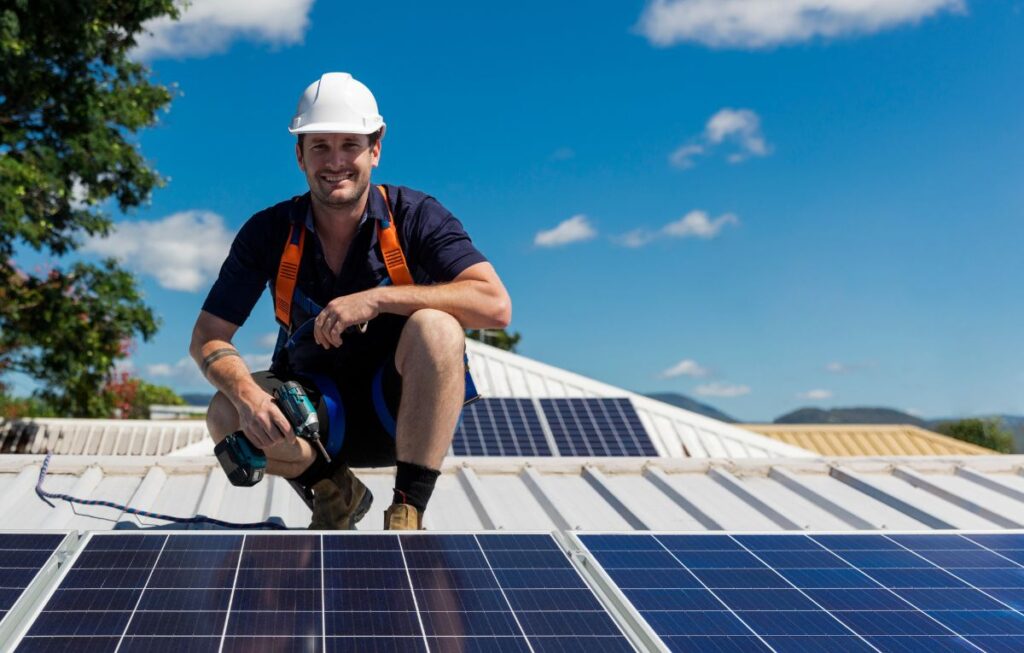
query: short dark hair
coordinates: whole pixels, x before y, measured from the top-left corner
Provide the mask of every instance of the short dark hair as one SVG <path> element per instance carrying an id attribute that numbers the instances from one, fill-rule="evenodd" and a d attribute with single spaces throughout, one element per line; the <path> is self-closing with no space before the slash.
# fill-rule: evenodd
<path id="1" fill-rule="evenodd" d="M 377 142 L 380 138 L 383 130 L 383 127 L 372 133 L 367 135 L 368 137 L 369 147 L 373 147 Z M 297 135 L 297 142 L 300 149 L 304 148 L 303 147 L 305 134 L 301 133 Z"/>

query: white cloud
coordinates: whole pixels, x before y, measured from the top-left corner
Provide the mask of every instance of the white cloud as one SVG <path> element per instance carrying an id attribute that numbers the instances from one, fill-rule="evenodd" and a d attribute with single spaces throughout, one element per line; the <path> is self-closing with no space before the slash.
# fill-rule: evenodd
<path id="1" fill-rule="evenodd" d="M 612 238 L 613 242 L 628 248 L 640 248 L 660 239 L 667 238 L 689 238 L 694 237 L 708 240 L 716 237 L 726 225 L 739 225 L 740 221 L 736 215 L 728 213 L 712 218 L 704 210 L 693 210 L 688 213 L 678 220 L 667 224 L 655 232 L 645 228 L 638 228 L 621 235 Z"/>
<path id="2" fill-rule="evenodd" d="M 200 372 L 195 362 L 189 357 L 184 357 L 173 363 L 159 363 L 147 365 L 146 370 L 147 377 L 154 379 L 163 384 L 172 384 L 179 387 L 194 387 L 208 383 Z"/>
<path id="3" fill-rule="evenodd" d="M 658 233 L 642 229 L 636 229 L 621 235 L 613 238 L 614 242 L 629 248 L 638 248 L 648 244 L 658 238 Z"/>
<path id="4" fill-rule="evenodd" d="M 592 239 L 598 234 L 590 224 L 585 215 L 580 214 L 572 217 L 562 222 L 554 228 L 549 230 L 543 230 L 537 233 L 534 239 L 534 245 L 542 247 L 552 247 Z"/>
<path id="5" fill-rule="evenodd" d="M 300 44 L 309 25 L 309 13 L 314 0 L 191 0 L 187 4 L 179 3 L 181 17 L 176 22 L 164 17 L 147 22 L 143 27 L 150 33 L 142 35 L 133 54 L 138 59 L 150 60 L 163 57 L 177 58 L 198 57 L 225 51 L 236 38 L 278 45 Z"/>
<path id="6" fill-rule="evenodd" d="M 727 160 L 731 163 L 739 163 L 749 158 L 766 156 L 772 151 L 762 132 L 760 116 L 750 109 L 735 109 L 726 107 L 719 110 L 708 119 L 701 134 L 675 150 L 669 157 L 670 164 L 680 169 L 694 168 L 696 156 L 709 155 L 723 148 L 728 149 Z"/>
<path id="7" fill-rule="evenodd" d="M 279 334 L 279 332 L 277 331 L 266 333 L 258 337 L 256 341 L 261 348 L 268 349 L 273 349 L 276 345 Z"/>
<path id="8" fill-rule="evenodd" d="M 204 378 L 195 362 L 191 358 L 186 356 L 173 363 L 159 363 L 146 365 L 146 376 L 159 383 L 181 388 L 194 388 L 208 385 L 208 381 Z M 265 370 L 270 367 L 272 353 L 243 354 L 242 358 L 251 371 Z"/>
<path id="9" fill-rule="evenodd" d="M 267 353 L 249 354 L 243 354 L 243 359 L 251 371 L 255 371 L 266 370 L 270 368 L 272 360 L 272 352 L 265 352 Z"/>
<path id="10" fill-rule="evenodd" d="M 714 48 L 758 49 L 822 38 L 830 38 L 874 33 L 906 24 L 912 24 L 945 11 L 959 13 L 966 12 L 966 0 L 652 0 L 646 7 L 636 27 L 654 46 L 669 46 L 682 42 L 691 42 Z"/>
<path id="11" fill-rule="evenodd" d="M 676 167 L 682 169 L 687 169 L 691 168 L 695 165 L 694 158 L 698 155 L 703 154 L 705 149 L 703 145 L 695 144 L 685 144 L 676 149 L 669 157 L 671 164 Z"/>
<path id="12" fill-rule="evenodd" d="M 750 386 L 714 382 L 697 386 L 695 391 L 697 395 L 701 396 L 725 398 L 733 398 L 749 394 L 751 391 Z"/>
<path id="13" fill-rule="evenodd" d="M 667 236 L 679 238 L 696 237 L 704 239 L 715 238 L 726 224 L 739 225 L 739 219 L 733 214 L 727 213 L 712 219 L 705 211 L 695 210 L 689 212 L 682 218 L 663 227 L 662 232 Z"/>
<path id="14" fill-rule="evenodd" d="M 680 376 L 703 377 L 708 374 L 708 370 L 700 365 L 695 361 L 691 359 L 685 359 L 661 373 L 661 378 L 672 378 Z"/>
<path id="15" fill-rule="evenodd" d="M 797 397 L 801 399 L 816 401 L 824 400 L 832 398 L 833 394 L 831 391 L 824 389 L 814 389 L 797 394 Z"/>
<path id="16" fill-rule="evenodd" d="M 843 374 L 851 371 L 851 366 L 845 364 L 837 361 L 829 362 L 825 367 L 826 371 L 837 374 Z"/>
<path id="17" fill-rule="evenodd" d="M 725 142 L 733 142 L 739 150 L 729 156 L 730 162 L 736 163 L 752 156 L 767 156 L 769 149 L 761 130 L 760 117 L 754 112 L 748 109 L 742 109 L 736 110 L 724 107 L 710 118 L 705 129 L 705 134 L 709 142 L 716 145 Z"/>
<path id="18" fill-rule="evenodd" d="M 223 217 L 211 212 L 194 210 L 173 214 L 157 221 L 120 222 L 115 225 L 110 236 L 103 238 L 92 237 L 86 241 L 82 249 L 90 253 L 118 258 L 132 268 L 155 277 L 161 286 L 168 289 L 194 292 L 200 290 L 207 282 L 215 277 L 230 247 L 232 235 L 225 227 Z"/>

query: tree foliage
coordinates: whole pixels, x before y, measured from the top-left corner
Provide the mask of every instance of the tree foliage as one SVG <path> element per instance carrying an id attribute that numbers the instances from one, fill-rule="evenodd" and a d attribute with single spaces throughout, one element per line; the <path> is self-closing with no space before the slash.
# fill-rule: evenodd
<path id="1" fill-rule="evenodd" d="M 149 69 L 127 57 L 145 21 L 163 15 L 178 16 L 172 0 L 12 0 L 0 10 L 0 372 L 23 371 L 45 384 L 42 394 L 61 413 L 96 417 L 103 409 L 99 391 L 117 359 L 125 356 L 123 343 L 138 335 L 147 340 L 157 331 L 156 317 L 141 299 L 132 277 L 110 260 L 98 265 L 81 263 L 28 273 L 18 269 L 12 259 L 20 247 L 31 248 L 46 257 L 60 257 L 74 250 L 82 237 L 108 234 L 113 222 L 101 207 L 113 202 L 124 212 L 146 201 L 161 179 L 144 160 L 133 137 L 137 131 L 154 123 L 158 112 L 170 103 L 171 90 L 148 81 Z"/>
<path id="2" fill-rule="evenodd" d="M 997 418 L 970 418 L 955 421 L 943 422 L 936 426 L 936 431 L 945 435 L 1003 453 L 1011 453 L 1013 449 L 1013 438 L 1011 433 L 1005 429 L 1001 419 Z"/>
<path id="3" fill-rule="evenodd" d="M 140 378 L 131 376 L 128 372 L 122 372 L 109 380 L 104 389 L 104 394 L 108 401 L 111 408 L 112 416 L 127 419 L 149 419 L 149 406 L 154 404 L 169 405 L 185 405 L 185 401 L 173 390 L 167 387 L 150 383 Z"/>
<path id="4" fill-rule="evenodd" d="M 515 352 L 517 346 L 521 339 L 521 334 L 518 332 L 510 333 L 503 329 L 485 329 L 481 330 L 468 330 L 466 335 L 470 338 L 507 351 Z"/>

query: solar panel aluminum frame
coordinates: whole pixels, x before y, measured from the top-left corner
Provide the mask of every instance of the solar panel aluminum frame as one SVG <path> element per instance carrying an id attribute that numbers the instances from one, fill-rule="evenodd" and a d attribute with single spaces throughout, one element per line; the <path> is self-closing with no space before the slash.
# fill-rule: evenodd
<path id="1" fill-rule="evenodd" d="M 212 534 L 286 537 L 298 535 L 333 536 L 388 535 L 387 531 L 362 531 L 289 530 L 283 531 L 249 530 L 182 530 L 147 529 L 127 531 L 91 531 L 84 533 L 80 540 L 74 532 L 66 538 L 75 540 L 64 553 L 59 569 L 33 596 L 33 601 L 26 605 L 26 613 L 21 617 L 11 633 L 0 640 L 0 653 L 7 653 L 16 649 L 49 602 L 92 539 L 98 537 L 160 535 L 208 536 Z M 578 574 L 583 585 L 590 590 L 629 644 L 638 651 L 653 650 L 647 644 L 647 636 L 636 632 L 625 626 L 633 622 L 619 614 L 620 603 L 609 599 L 608 595 L 593 584 L 590 576 L 582 565 L 580 555 L 566 547 L 566 534 L 559 531 L 420 531 L 416 533 L 429 536 L 497 534 L 518 535 L 540 535 L 552 537 L 558 549 L 565 554 L 570 565 Z M 631 605 L 625 600 L 624 605 Z"/>
<path id="2" fill-rule="evenodd" d="M 42 597 L 48 598 L 57 585 L 67 564 L 79 547 L 81 541 L 76 531 L 58 530 L 59 531 L 5 530 L 2 534 L 55 535 L 63 535 L 63 538 L 56 548 L 0 622 L 0 651 L 12 650 L 14 645 L 7 645 L 20 638 L 20 633 L 27 629 L 34 617 L 45 601 Z M 32 614 L 32 619 L 27 618 Z"/>
<path id="3" fill-rule="evenodd" d="M 640 651 L 659 651 L 666 653 L 670 651 L 634 606 L 625 596 L 599 563 L 592 557 L 589 551 L 576 536 L 576 532 L 566 531 L 553 531 L 553 536 L 560 547 L 567 553 L 572 564 L 582 577 L 585 584 L 591 589 L 633 646 Z M 635 531 L 616 531 L 611 533 L 621 534 Z M 585 534 L 604 534 L 586 532 Z"/>
<path id="4" fill-rule="evenodd" d="M 641 650 L 671 653 L 667 646 L 594 556 L 577 535 L 621 535 L 630 534 L 655 535 L 660 533 L 653 531 L 601 531 L 571 532 L 567 531 L 556 534 L 556 540 L 560 540 L 560 545 L 568 552 L 573 563 L 584 577 L 585 581 L 593 589 L 608 611 L 617 619 L 624 632 L 631 633 L 636 639 L 632 642 Z"/>
<path id="5" fill-rule="evenodd" d="M 609 613 L 616 617 L 621 616 L 627 620 L 623 632 L 636 632 L 639 637 L 643 637 L 648 650 L 671 653 L 669 648 L 595 557 L 588 547 L 581 541 L 580 536 L 622 535 L 631 536 L 754 536 L 762 535 L 779 536 L 879 535 L 884 536 L 915 535 L 960 535 L 969 537 L 973 535 L 1024 535 L 1024 529 L 961 529 L 899 530 L 810 530 L 804 531 L 772 530 L 737 531 L 733 530 L 683 531 L 650 530 L 640 531 L 568 531 L 564 533 L 556 533 L 555 537 L 570 555 L 584 575 L 585 579 L 603 601 Z"/>

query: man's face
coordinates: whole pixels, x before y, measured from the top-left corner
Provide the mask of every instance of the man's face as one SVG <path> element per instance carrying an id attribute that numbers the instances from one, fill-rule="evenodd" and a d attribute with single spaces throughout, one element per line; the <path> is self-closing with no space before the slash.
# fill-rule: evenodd
<path id="1" fill-rule="evenodd" d="M 314 201 L 329 208 L 341 209 L 350 208 L 362 200 L 368 188 L 372 169 L 378 165 L 381 147 L 380 138 L 371 148 L 368 135 L 331 133 L 311 133 L 304 135 L 303 145 L 296 144 L 296 154 L 299 167 L 305 174 Z"/>

